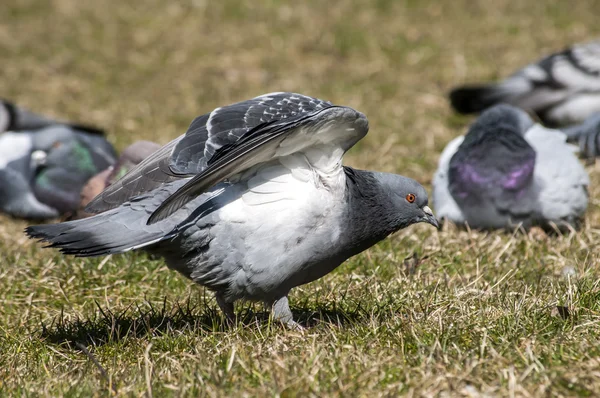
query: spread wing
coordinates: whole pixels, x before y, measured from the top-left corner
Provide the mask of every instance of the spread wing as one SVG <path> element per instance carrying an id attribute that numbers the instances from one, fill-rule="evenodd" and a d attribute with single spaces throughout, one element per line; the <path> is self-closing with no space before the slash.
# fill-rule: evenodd
<path id="1" fill-rule="evenodd" d="M 205 169 L 194 177 L 161 204 L 148 220 L 148 225 L 162 220 L 214 185 L 256 165 L 277 158 L 301 152 L 317 172 L 327 173 L 336 167 L 341 168 L 341 159 L 344 153 L 368 132 L 368 122 L 364 115 L 350 108 L 334 106 L 329 107 L 289 118 L 265 123 L 250 131 L 234 143 L 223 146 L 210 158 Z"/>
<path id="2" fill-rule="evenodd" d="M 273 93 L 219 108 L 198 117 L 192 122 L 185 134 L 170 142 L 147 158 L 101 193 L 85 207 L 87 212 L 98 213 L 117 207 L 134 197 L 157 188 L 168 182 L 195 175 L 206 168 L 208 162 L 219 148 L 232 144 L 262 124 L 295 116 L 331 106 L 330 103 L 303 95 L 290 93 Z"/>
<path id="3" fill-rule="evenodd" d="M 368 124 L 364 115 L 349 108 L 334 106 L 328 102 L 299 94 L 289 93 L 273 93 L 217 109 L 194 120 L 186 133 L 159 150 L 98 196 L 88 207 L 87 211 L 99 212 L 116 207 L 141 193 L 152 190 L 171 180 L 194 177 L 159 207 L 148 222 L 153 223 L 165 218 L 209 187 L 257 164 L 276 158 L 312 148 L 311 154 L 315 159 L 315 167 L 332 159 L 341 160 L 342 154 L 364 136 L 368 130 Z"/>

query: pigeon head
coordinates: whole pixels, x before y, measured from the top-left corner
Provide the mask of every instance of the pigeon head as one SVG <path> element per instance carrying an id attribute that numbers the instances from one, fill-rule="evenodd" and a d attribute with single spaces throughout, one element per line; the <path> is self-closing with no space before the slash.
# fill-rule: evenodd
<path id="1" fill-rule="evenodd" d="M 66 125 L 56 125 L 39 130 L 32 134 L 32 161 L 38 165 L 46 167 L 53 167 L 57 166 L 95 173 L 106 168 L 115 162 L 116 154 L 113 147 L 108 143 L 104 137 L 77 131 Z"/>
<path id="2" fill-rule="evenodd" d="M 521 195 L 528 186 L 532 180 L 536 156 L 534 149 L 524 140 L 524 134 L 533 123 L 526 113 L 519 109 L 506 105 L 497 105 L 482 114 L 470 128 L 457 151 L 450 160 L 448 175 L 450 192 L 457 202 L 469 204 L 478 203 L 490 197 L 497 199 L 508 196 L 513 197 Z"/>
<path id="3" fill-rule="evenodd" d="M 494 126 L 505 126 L 522 135 L 535 124 L 529 114 L 520 108 L 506 104 L 498 104 L 484 111 L 478 119 L 473 124 L 469 130 L 474 130 L 481 135 L 481 131 L 485 131 Z"/>
<path id="4" fill-rule="evenodd" d="M 56 125 L 41 129 L 32 133 L 32 142 L 33 150 L 36 150 L 48 152 L 59 143 L 67 142 L 75 137 L 75 132 L 66 126 L 60 125 Z"/>
<path id="5" fill-rule="evenodd" d="M 389 200 L 380 202 L 389 207 L 388 214 L 390 214 L 390 223 L 393 230 L 398 230 L 406 227 L 412 224 L 423 222 L 428 223 L 439 229 L 439 223 L 428 205 L 428 195 L 423 186 L 416 181 L 410 178 L 394 174 L 384 173 L 373 173 Z"/>
<path id="6" fill-rule="evenodd" d="M 35 133 L 33 150 L 31 157 L 32 165 L 36 166 L 34 173 L 33 189 L 36 196 L 39 201 L 58 210 L 62 213 L 77 209 L 80 198 L 80 190 L 89 179 L 100 171 L 109 167 L 114 161 L 114 150 L 104 138 L 99 136 L 92 136 L 86 133 L 77 132 L 66 126 L 52 126 Z"/>

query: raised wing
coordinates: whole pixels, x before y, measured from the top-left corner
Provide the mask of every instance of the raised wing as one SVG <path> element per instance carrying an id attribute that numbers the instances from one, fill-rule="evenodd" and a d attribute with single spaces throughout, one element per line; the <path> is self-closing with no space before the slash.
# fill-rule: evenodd
<path id="1" fill-rule="evenodd" d="M 246 143 L 251 138 L 287 125 L 291 126 L 303 119 L 319 111 L 333 107 L 331 103 L 299 94 L 285 92 L 268 94 L 213 110 L 209 113 L 198 117 L 192 122 L 185 134 L 172 141 L 145 160 L 123 177 L 105 190 L 88 205 L 85 211 L 98 213 L 116 207 L 142 193 L 153 190 L 170 181 L 191 177 L 203 172 L 210 165 L 242 141 Z"/>
<path id="2" fill-rule="evenodd" d="M 258 126 L 269 122 L 312 112 L 332 105 L 328 102 L 299 94 L 289 93 L 272 93 L 216 109 L 209 113 L 197 117 L 191 124 L 186 133 L 167 144 L 142 162 L 123 177 L 107 188 L 88 204 L 85 210 L 91 213 L 98 213 L 117 207 L 134 197 L 157 188 L 168 182 L 192 176 L 204 170 L 215 151 L 224 146 L 232 144 Z"/>
<path id="3" fill-rule="evenodd" d="M 162 220 L 214 185 L 256 165 L 277 158 L 301 152 L 317 172 L 330 173 L 332 168 L 341 167 L 341 159 L 344 153 L 363 137 L 368 132 L 368 122 L 363 114 L 347 107 L 331 106 L 281 120 L 274 120 L 259 125 L 234 143 L 222 146 L 216 150 L 207 163 L 207 167 L 161 204 L 148 220 L 148 225 Z"/>
<path id="4" fill-rule="evenodd" d="M 267 124 L 305 116 L 317 111 L 333 106 L 331 103 L 299 94 L 282 92 L 263 95 L 252 99 L 213 110 L 210 114 L 202 115 L 193 121 L 185 135 L 175 148 L 170 160 L 170 166 L 174 173 L 182 175 L 194 175 L 203 171 L 216 152 L 221 148 L 234 144 L 243 137 Z"/>

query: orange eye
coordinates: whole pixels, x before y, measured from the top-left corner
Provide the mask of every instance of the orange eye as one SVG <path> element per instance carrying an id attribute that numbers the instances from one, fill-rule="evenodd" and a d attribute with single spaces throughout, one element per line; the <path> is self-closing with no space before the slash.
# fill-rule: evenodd
<path id="1" fill-rule="evenodd" d="M 56 149 L 57 148 L 58 148 L 63 144 L 59 141 L 57 141 L 53 143 L 52 148 Z"/>
<path id="2" fill-rule="evenodd" d="M 409 203 L 413 203 L 416 199 L 416 196 L 413 194 L 411 193 L 406 195 L 406 199 Z"/>

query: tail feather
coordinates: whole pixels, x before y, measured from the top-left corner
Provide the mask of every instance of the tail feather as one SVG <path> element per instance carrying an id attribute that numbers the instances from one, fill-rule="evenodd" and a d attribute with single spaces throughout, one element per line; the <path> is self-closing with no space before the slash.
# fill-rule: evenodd
<path id="1" fill-rule="evenodd" d="M 223 188 L 217 188 L 198 197 L 167 219 L 151 225 L 146 225 L 149 215 L 169 196 L 188 181 L 183 179 L 168 183 L 154 190 L 150 194 L 138 196 L 118 207 L 87 218 L 56 224 L 29 226 L 25 231 L 29 237 L 48 243 L 48 247 L 59 248 L 62 253 L 83 257 L 87 257 L 121 253 L 148 246 L 172 237 L 180 231 L 177 227 L 190 220 L 194 224 L 196 220 L 214 211 L 220 204 L 216 202 L 215 192 L 221 192 Z"/>
<path id="2" fill-rule="evenodd" d="M 463 114 L 478 113 L 500 102 L 503 102 L 507 96 L 507 92 L 501 89 L 496 85 L 480 85 L 476 86 L 464 86 L 452 90 L 449 95 L 452 107 L 458 112 Z"/>
<path id="3" fill-rule="evenodd" d="M 116 220 L 112 219 L 105 214 L 101 214 L 93 217 L 63 223 L 31 226 L 25 228 L 25 233 L 31 238 L 48 243 L 47 247 L 58 248 L 62 253 L 82 257 L 88 257 L 122 253 L 134 249 L 150 245 L 163 239 L 166 234 L 162 229 L 156 228 L 144 230 L 136 227 L 139 220 L 120 219 Z"/>

